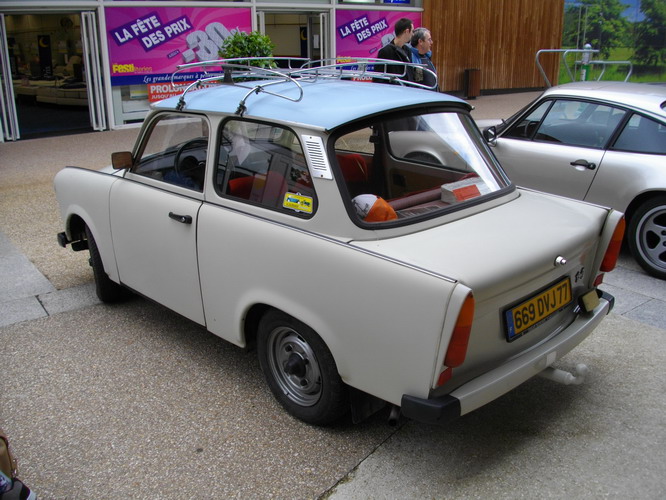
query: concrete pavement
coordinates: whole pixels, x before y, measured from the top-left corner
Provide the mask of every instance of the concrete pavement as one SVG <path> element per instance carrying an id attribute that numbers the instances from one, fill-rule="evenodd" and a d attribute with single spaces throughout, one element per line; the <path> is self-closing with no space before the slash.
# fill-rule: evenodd
<path id="1" fill-rule="evenodd" d="M 52 176 L 66 164 L 97 168 L 109 163 L 111 151 L 131 149 L 136 129 L 0 144 L 0 339 L 4 363 L 0 386 L 0 424 L 8 433 L 20 462 L 21 476 L 42 498 L 369 498 L 597 498 L 604 497 L 663 498 L 666 494 L 666 383 L 662 372 L 666 361 L 666 283 L 648 276 L 625 254 L 618 268 L 606 276 L 603 288 L 616 296 L 616 308 L 591 337 L 562 361 L 564 368 L 586 362 L 592 371 L 584 385 L 563 387 L 545 379 L 534 379 L 485 407 L 442 429 L 404 421 L 395 429 L 386 425 L 384 412 L 360 425 L 343 424 L 331 429 L 312 428 L 286 416 L 265 386 L 254 354 L 242 352 L 181 317 L 138 297 L 114 307 L 97 302 L 86 254 L 58 248 L 54 236 L 61 228 L 52 188 Z M 475 119 L 506 117 L 537 95 L 532 93 L 481 97 L 473 101 Z"/>

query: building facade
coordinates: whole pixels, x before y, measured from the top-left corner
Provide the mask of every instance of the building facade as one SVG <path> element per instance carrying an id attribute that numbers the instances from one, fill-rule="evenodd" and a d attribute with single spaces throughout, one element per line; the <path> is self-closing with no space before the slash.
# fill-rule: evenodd
<path id="1" fill-rule="evenodd" d="M 479 69 L 482 89 L 526 88 L 544 86 L 534 67 L 534 53 L 541 48 L 557 48 L 561 39 L 563 0 L 356 0 L 237 0 L 233 1 L 95 0 L 1 0 L 0 5 L 0 104 L 2 140 L 13 140 L 72 130 L 106 130 L 142 122 L 152 103 L 172 93 L 171 76 L 178 65 L 219 58 L 218 51 L 224 39 L 236 31 L 259 31 L 268 35 L 275 44 L 274 56 L 317 59 L 375 57 L 380 47 L 392 39 L 394 23 L 403 16 L 411 18 L 416 26 L 429 26 L 435 41 L 433 58 L 440 74 L 440 88 L 445 91 L 462 91 L 467 68 Z M 200 75 L 194 70 L 178 74 L 178 83 L 192 81 Z M 517 71 L 516 57 L 535 71 Z M 518 15 L 509 13 L 514 8 L 522 9 Z"/>

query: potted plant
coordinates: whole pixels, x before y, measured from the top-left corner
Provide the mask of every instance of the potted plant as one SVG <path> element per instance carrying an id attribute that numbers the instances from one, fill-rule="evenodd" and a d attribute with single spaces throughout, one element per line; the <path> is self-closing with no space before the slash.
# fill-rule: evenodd
<path id="1" fill-rule="evenodd" d="M 220 47 L 219 54 L 222 58 L 264 57 L 267 59 L 252 60 L 248 60 L 247 64 L 263 68 L 272 68 L 277 66 L 272 58 L 273 56 L 272 52 L 275 46 L 268 36 L 255 31 L 249 33 L 238 31 L 225 39 Z M 246 61 L 239 61 L 243 63 Z"/>

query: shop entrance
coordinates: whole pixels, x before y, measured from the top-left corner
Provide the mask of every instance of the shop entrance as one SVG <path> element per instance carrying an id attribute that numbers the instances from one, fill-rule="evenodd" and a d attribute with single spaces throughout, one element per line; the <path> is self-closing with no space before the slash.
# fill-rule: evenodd
<path id="1" fill-rule="evenodd" d="M 93 12 L 76 13 L 10 14 L 0 16 L 3 35 L 0 39 L 0 48 L 3 53 L 0 76 L 2 80 L 2 130 L 4 141 L 105 129 L 104 120 L 99 120 L 99 98 L 95 91 L 96 87 L 101 85 L 101 80 L 91 82 L 91 72 L 95 73 L 99 65 L 98 52 L 91 61 L 90 55 L 96 43 L 96 25 Z M 93 25 L 93 39 L 90 38 L 90 23 L 92 19 Z"/>
<path id="2" fill-rule="evenodd" d="M 330 37 L 329 12 L 260 12 L 258 14 L 258 27 L 259 31 L 269 36 L 275 45 L 273 53 L 275 57 L 301 57 L 316 60 L 330 57 Z"/>

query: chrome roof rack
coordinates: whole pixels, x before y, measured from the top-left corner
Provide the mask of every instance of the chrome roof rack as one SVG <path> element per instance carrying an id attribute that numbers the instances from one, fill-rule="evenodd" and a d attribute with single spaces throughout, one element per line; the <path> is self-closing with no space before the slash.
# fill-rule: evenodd
<path id="1" fill-rule="evenodd" d="M 354 79 L 359 80 L 371 79 L 375 81 L 384 81 L 395 84 L 433 90 L 437 89 L 437 74 L 422 64 L 400 62 L 393 60 L 370 58 L 338 58 L 334 59 L 325 59 L 306 62 L 301 69 L 291 74 L 305 77 L 320 78 Z M 408 80 L 408 72 L 409 68 L 418 68 L 433 77 L 436 84 L 429 86 Z M 393 70 L 402 71 L 397 73 L 387 71 L 389 65 Z M 378 66 L 385 69 L 379 70 Z"/>
<path id="2" fill-rule="evenodd" d="M 310 82 L 322 79 L 364 80 L 383 81 L 390 83 L 432 90 L 437 89 L 437 83 L 429 86 L 408 80 L 408 68 L 417 68 L 433 76 L 436 83 L 438 75 L 423 65 L 383 59 L 361 58 L 345 58 L 314 60 L 304 58 L 282 57 L 252 57 L 246 58 L 222 59 L 179 65 L 171 78 L 172 88 L 183 88 L 182 93 L 176 107 L 180 112 L 186 105 L 185 99 L 188 92 L 216 84 L 227 84 L 249 89 L 239 103 L 236 114 L 242 116 L 247 109 L 245 104 L 250 95 L 263 93 L 296 102 L 303 98 L 303 89 L 299 81 Z M 196 67 L 203 69 L 204 76 L 186 85 L 177 85 L 178 74 Z M 292 83 L 298 90 L 298 97 L 293 97 L 283 93 L 271 92 L 268 88 L 279 83 Z M 285 67 L 269 67 L 253 66 L 252 62 L 274 66 L 279 62 Z M 402 68 L 402 73 L 392 73 L 386 71 L 389 66 L 394 70 Z M 383 66 L 385 71 L 378 71 L 378 66 Z"/>

